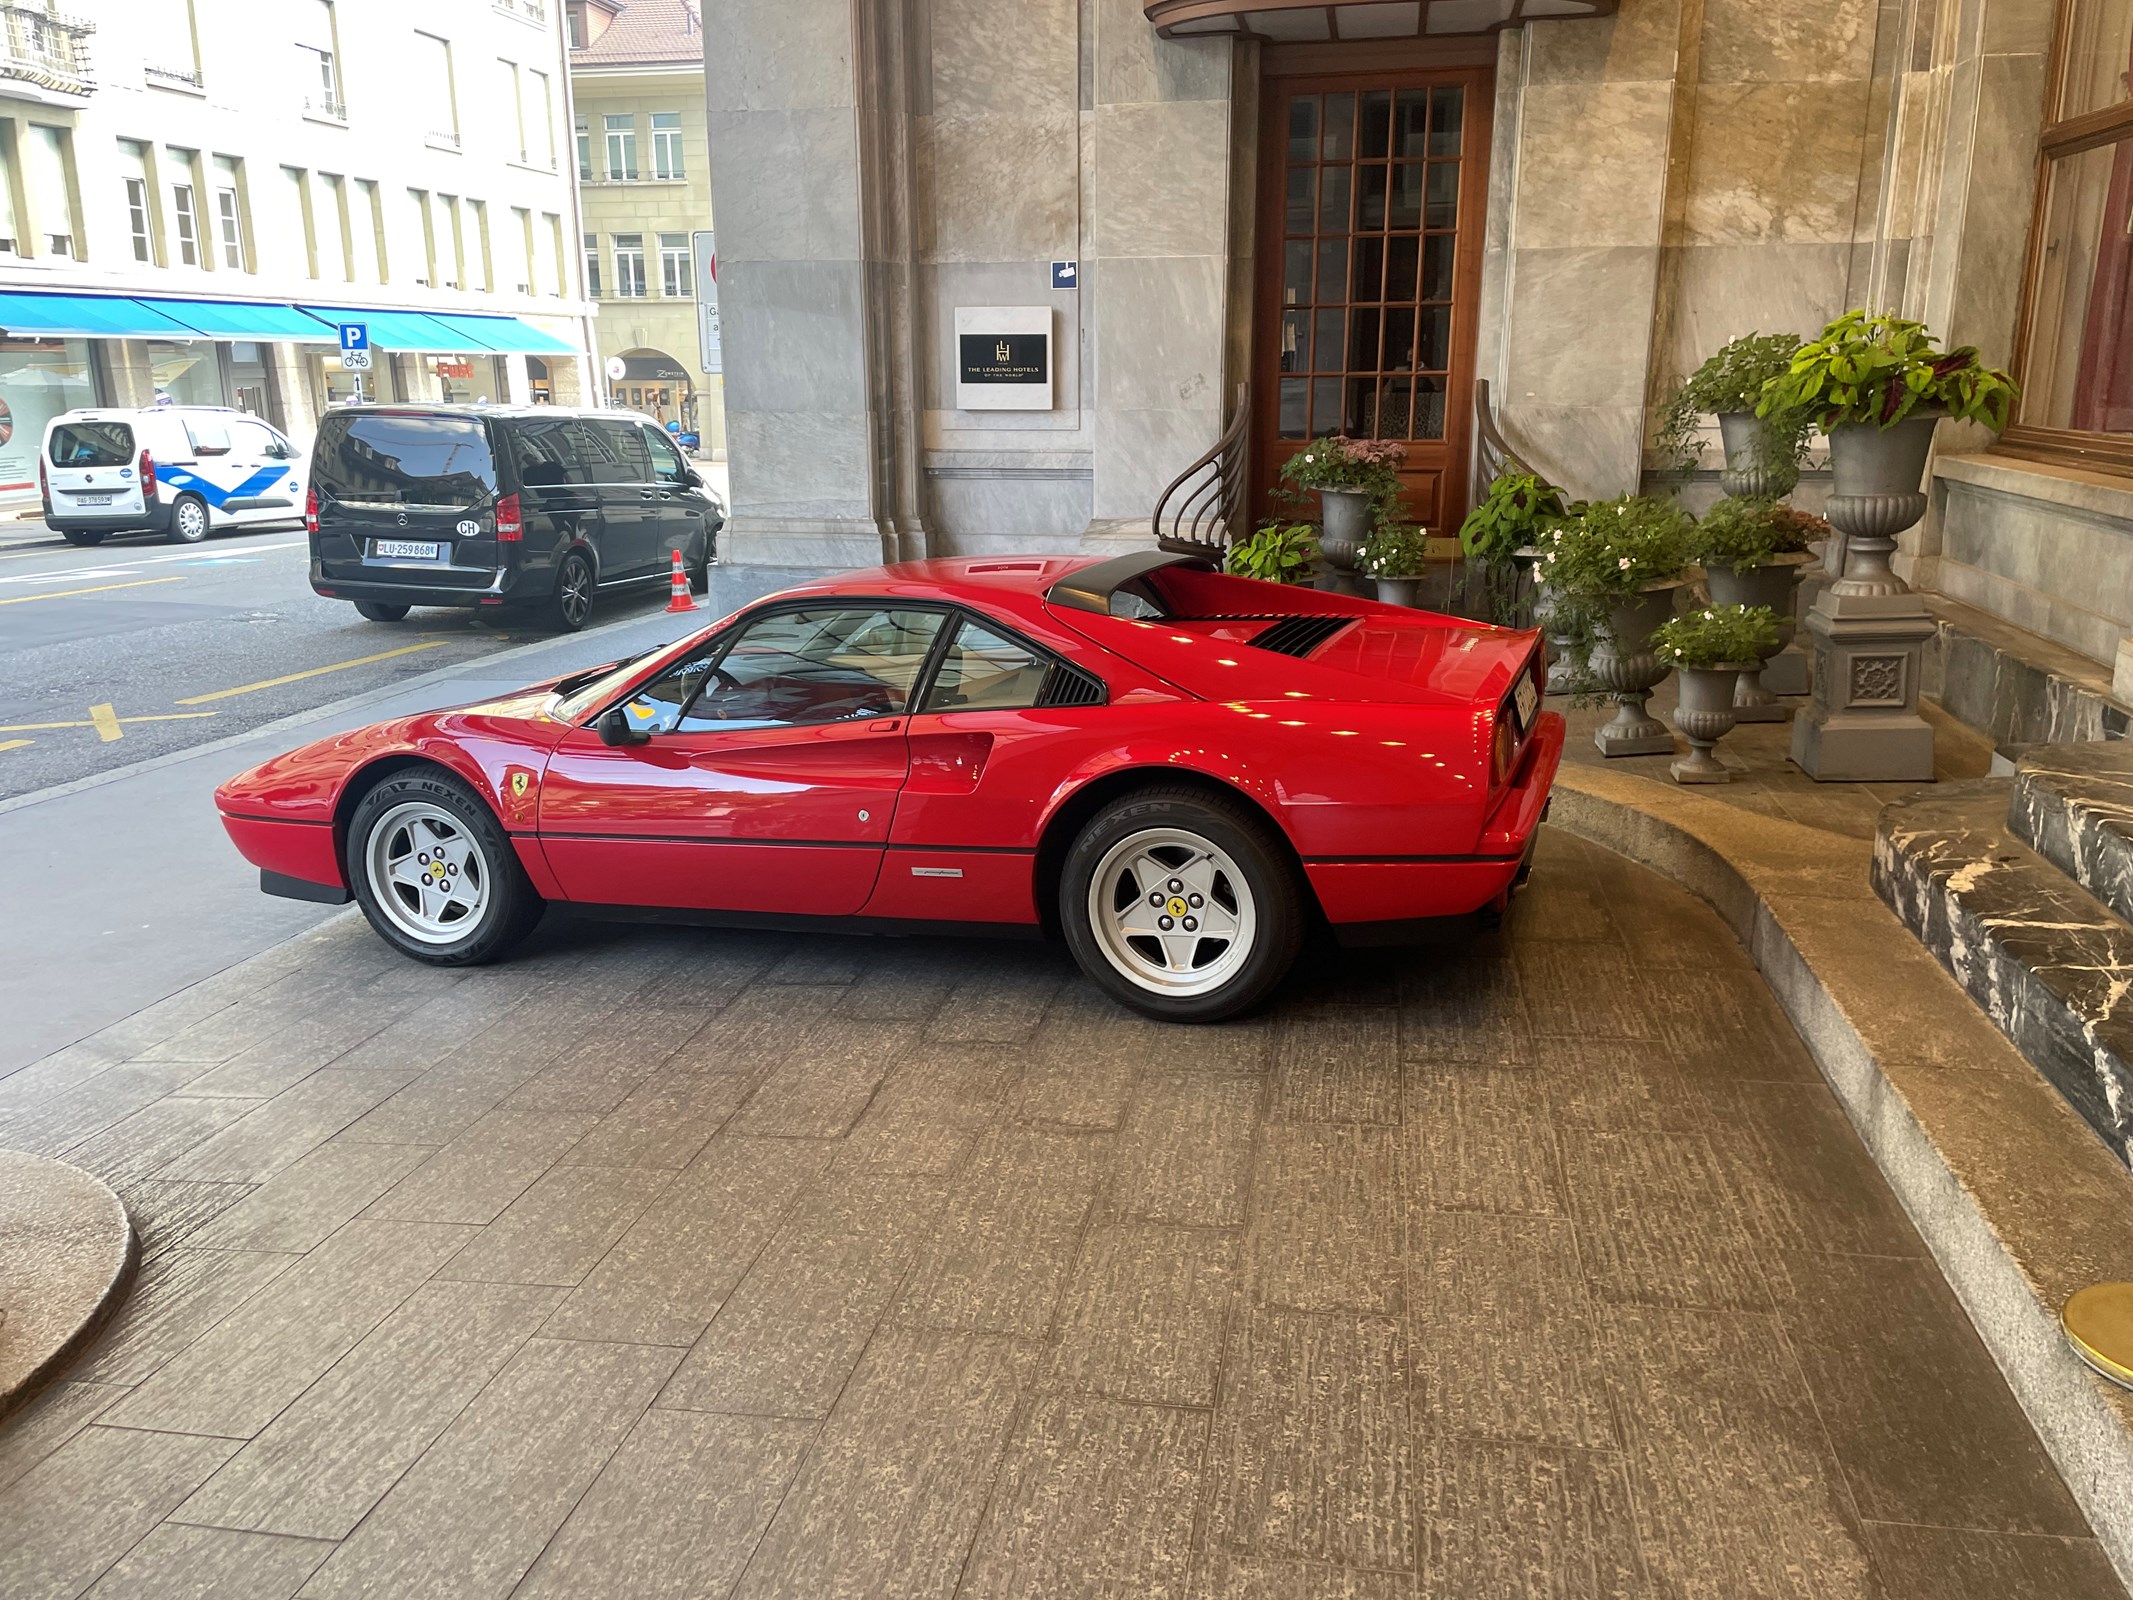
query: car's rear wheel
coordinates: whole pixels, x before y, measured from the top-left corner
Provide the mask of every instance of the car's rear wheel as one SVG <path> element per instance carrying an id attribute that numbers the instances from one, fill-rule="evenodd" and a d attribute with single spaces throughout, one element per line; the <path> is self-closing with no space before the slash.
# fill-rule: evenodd
<path id="1" fill-rule="evenodd" d="M 195 495 L 183 494 L 173 503 L 167 537 L 168 543 L 196 543 L 205 539 L 209 531 L 209 516 L 205 502 Z"/>
<path id="2" fill-rule="evenodd" d="M 593 610 L 595 575 L 590 561 L 582 551 L 573 550 L 566 554 L 558 568 L 556 588 L 549 604 L 549 622 L 563 631 L 575 632 L 583 628 L 590 619 Z"/>
<path id="3" fill-rule="evenodd" d="M 101 532 L 66 531 L 61 534 L 64 540 L 71 545 L 79 547 L 91 547 L 100 545 L 106 535 Z"/>
<path id="4" fill-rule="evenodd" d="M 1289 972 L 1300 947 L 1304 925 L 1303 892 L 1287 850 L 1246 807 L 1197 790 L 1153 787 L 1116 800 L 1089 821 L 1069 851 L 1061 879 L 1060 908 L 1065 937 L 1081 968 L 1114 998 L 1148 1015 L 1177 1022 L 1210 1022 L 1237 1015 L 1261 1003 Z"/>
<path id="5" fill-rule="evenodd" d="M 377 782 L 356 806 L 347 835 L 345 865 L 357 900 L 375 932 L 403 953 L 431 965 L 460 966 L 493 961 L 523 939 L 545 909 L 493 814 L 464 784 L 442 772 L 425 769 L 395 774 Z"/>
<path id="6" fill-rule="evenodd" d="M 406 604 L 387 603 L 371 601 L 356 601 L 353 605 L 360 616 L 370 621 L 384 623 L 396 623 L 402 620 L 409 614 L 410 606 Z"/>

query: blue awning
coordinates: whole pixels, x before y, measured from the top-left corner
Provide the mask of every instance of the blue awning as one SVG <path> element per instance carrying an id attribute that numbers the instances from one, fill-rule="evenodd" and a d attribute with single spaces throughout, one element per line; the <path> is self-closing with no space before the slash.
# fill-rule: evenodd
<path id="1" fill-rule="evenodd" d="M 479 341 L 478 347 L 508 353 L 555 354 L 576 354 L 576 347 L 518 318 L 511 317 L 437 312 L 430 315 L 431 319 Z"/>
<path id="2" fill-rule="evenodd" d="M 475 353 L 488 349 L 463 331 L 450 328 L 437 318 L 420 312 L 307 305 L 298 308 L 327 324 L 337 344 L 336 326 L 343 323 L 361 323 L 367 327 L 370 345 L 375 349 L 419 353 Z"/>
<path id="3" fill-rule="evenodd" d="M 337 344 L 336 329 L 290 306 L 170 298 L 136 297 L 135 303 L 167 317 L 199 335 L 216 339 Z"/>
<path id="4" fill-rule="evenodd" d="M 15 292 L 0 292 L 0 328 L 12 335 L 44 337 L 63 336 L 121 338 L 189 339 L 199 337 L 197 331 L 135 300 L 123 297 Z"/>

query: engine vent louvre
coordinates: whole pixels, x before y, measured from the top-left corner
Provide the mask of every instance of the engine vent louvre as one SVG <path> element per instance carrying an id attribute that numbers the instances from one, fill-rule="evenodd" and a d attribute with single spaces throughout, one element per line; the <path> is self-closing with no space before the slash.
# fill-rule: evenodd
<path id="1" fill-rule="evenodd" d="M 1356 619 L 1350 616 L 1293 616 L 1277 622 L 1248 641 L 1254 647 L 1300 658 L 1305 658 Z"/>
<path id="2" fill-rule="evenodd" d="M 1048 669 L 1036 702 L 1040 708 L 1101 705 L 1107 703 L 1108 693 L 1106 686 L 1094 676 L 1062 663 L 1054 663 Z"/>

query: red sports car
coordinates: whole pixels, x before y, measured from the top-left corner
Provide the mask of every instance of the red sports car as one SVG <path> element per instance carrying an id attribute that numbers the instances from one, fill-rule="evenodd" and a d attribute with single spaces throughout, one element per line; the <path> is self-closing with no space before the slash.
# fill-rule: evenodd
<path id="1" fill-rule="evenodd" d="M 1282 979 L 1315 917 L 1346 943 L 1395 943 L 1440 918 L 1501 911 L 1526 865 L 1562 752 L 1563 719 L 1540 709 L 1545 669 L 1537 635 L 1222 574 L 1193 558 L 1148 552 L 1111 559 L 934 560 L 828 578 L 763 600 L 676 644 L 485 704 L 397 719 L 311 744 L 231 780 L 216 795 L 226 828 L 269 892 L 337 904 L 354 897 L 379 935 L 418 961 L 454 965 L 495 959 L 527 933 L 549 902 L 728 925 L 1063 935 L 1084 971 L 1119 1000 L 1159 1018 L 1208 1021 L 1250 1008 Z"/>

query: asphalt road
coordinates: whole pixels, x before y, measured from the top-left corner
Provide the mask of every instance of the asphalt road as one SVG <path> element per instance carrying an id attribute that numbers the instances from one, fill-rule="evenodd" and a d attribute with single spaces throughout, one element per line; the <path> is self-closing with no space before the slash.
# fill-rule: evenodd
<path id="1" fill-rule="evenodd" d="M 292 714 L 481 657 L 543 635 L 527 621 L 507 617 L 492 625 L 461 611 L 418 609 L 399 625 L 365 622 L 349 604 L 314 596 L 306 580 L 306 542 L 301 526 L 219 535 L 191 548 L 140 535 L 81 550 L 34 521 L 0 525 L 0 800 L 224 738 Z M 647 587 L 625 598 L 603 597 L 595 622 L 657 613 L 666 595 Z"/>

